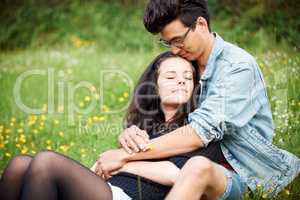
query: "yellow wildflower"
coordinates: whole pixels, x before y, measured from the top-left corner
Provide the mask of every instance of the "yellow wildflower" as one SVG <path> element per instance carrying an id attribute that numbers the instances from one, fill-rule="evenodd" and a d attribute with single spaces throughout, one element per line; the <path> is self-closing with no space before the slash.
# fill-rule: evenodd
<path id="1" fill-rule="evenodd" d="M 5 145 L 4 143 L 0 143 L 0 149 L 2 149 L 6 146 Z"/>
<path id="2" fill-rule="evenodd" d="M 59 120 L 54 119 L 56 120 L 53 121 L 55 125 L 58 125 L 59 124 Z"/>
<path id="3" fill-rule="evenodd" d="M 262 196 L 263 199 L 266 199 L 268 196 L 265 192 Z"/>
<path id="4" fill-rule="evenodd" d="M 21 128 L 16 131 L 19 133 L 23 133 L 25 131 Z"/>
<path id="5" fill-rule="evenodd" d="M 100 119 L 96 116 L 94 116 L 93 119 L 94 122 L 96 122 Z"/>
<path id="6" fill-rule="evenodd" d="M 21 146 L 18 142 L 16 145 L 17 148 L 21 148 Z"/>
<path id="7" fill-rule="evenodd" d="M 33 115 L 30 115 L 27 120 L 28 127 L 29 126 L 31 126 L 35 124 L 37 120 L 37 116 Z"/>
<path id="8" fill-rule="evenodd" d="M 15 123 L 16 122 L 16 118 L 14 117 L 12 117 L 11 120 L 11 122 Z"/>
<path id="9" fill-rule="evenodd" d="M 79 38 L 77 36 L 73 36 L 72 35 L 71 40 L 73 44 L 76 48 L 80 48 L 80 47 L 84 46 L 83 43 L 83 41 Z"/>
<path id="10" fill-rule="evenodd" d="M 110 110 L 108 106 L 104 105 L 103 104 L 102 111 L 105 112 L 109 112 Z"/>
<path id="11" fill-rule="evenodd" d="M 47 112 L 48 108 L 47 104 L 43 104 L 42 109 L 43 112 Z"/>
<path id="12" fill-rule="evenodd" d="M 36 154 L 36 151 L 32 150 L 31 151 L 32 154 Z"/>
<path id="13" fill-rule="evenodd" d="M 21 134 L 19 138 L 19 142 L 22 143 L 26 143 L 26 136 L 23 134 Z"/>
<path id="14" fill-rule="evenodd" d="M 64 111 L 64 107 L 65 106 L 61 105 L 59 106 L 58 107 L 58 112 L 61 113 Z"/>
<path id="15" fill-rule="evenodd" d="M 91 97 L 90 96 L 86 96 L 84 99 L 84 101 L 89 102 L 91 101 Z"/>
<path id="16" fill-rule="evenodd" d="M 34 134 L 37 134 L 38 132 L 37 128 L 36 130 L 35 128 L 33 131 Z"/>
<path id="17" fill-rule="evenodd" d="M 6 158 L 7 157 L 11 157 L 11 154 L 7 152 L 8 153 L 5 153 Z"/>
<path id="18" fill-rule="evenodd" d="M 81 108 L 85 106 L 84 102 L 80 102 L 79 105 Z"/>
<path id="19" fill-rule="evenodd" d="M 13 127 L 14 125 L 13 121 L 12 123 L 11 121 L 10 126 Z"/>
<path id="20" fill-rule="evenodd" d="M 35 147 L 35 144 L 32 142 L 30 143 L 32 148 Z"/>
<path id="21" fill-rule="evenodd" d="M 52 150 L 52 147 L 51 146 L 47 146 L 46 149 L 48 150 Z"/>
<path id="22" fill-rule="evenodd" d="M 69 148 L 70 147 L 66 145 L 62 145 L 59 147 L 63 152 L 67 152 Z"/>
<path id="23" fill-rule="evenodd" d="M 286 195 L 290 195 L 290 191 L 286 189 L 285 188 L 284 192 Z"/>
<path id="24" fill-rule="evenodd" d="M 46 143 L 48 145 L 52 144 L 52 141 L 51 140 L 47 140 Z"/>
<path id="25" fill-rule="evenodd" d="M 124 92 L 123 95 L 126 99 L 129 95 L 129 93 L 128 92 Z"/>
<path id="26" fill-rule="evenodd" d="M 122 97 L 120 97 L 119 100 L 119 102 L 123 102 L 125 99 Z"/>
<path id="27" fill-rule="evenodd" d="M 153 150 L 155 147 L 156 146 L 152 143 L 150 143 L 149 145 L 148 143 L 148 148 L 149 150 Z"/>
<path id="28" fill-rule="evenodd" d="M 28 152 L 28 148 L 27 147 L 23 147 L 22 151 L 21 149 L 21 154 L 26 154 Z"/>
<path id="29" fill-rule="evenodd" d="M 41 115 L 41 121 L 46 121 L 47 119 L 48 118 L 44 115 Z"/>
<path id="30" fill-rule="evenodd" d="M 93 85 L 90 89 L 91 92 L 95 92 L 96 91 L 96 87 L 94 86 Z"/>
<path id="31" fill-rule="evenodd" d="M 99 121 L 105 121 L 107 119 L 103 116 L 101 116 L 100 118 L 99 116 Z"/>
<path id="32" fill-rule="evenodd" d="M 58 133 L 60 137 L 64 137 L 64 132 L 61 131 Z"/>
<path id="33" fill-rule="evenodd" d="M 93 120 L 90 116 L 87 121 L 87 124 L 90 125 L 93 123 Z"/>

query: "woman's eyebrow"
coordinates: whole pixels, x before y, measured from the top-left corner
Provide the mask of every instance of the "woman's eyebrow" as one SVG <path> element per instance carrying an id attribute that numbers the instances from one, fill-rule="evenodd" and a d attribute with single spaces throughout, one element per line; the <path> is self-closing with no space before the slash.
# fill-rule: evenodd
<path id="1" fill-rule="evenodd" d="M 187 71 L 182 72 L 185 74 L 189 73 L 193 74 L 193 71 L 185 70 Z"/>

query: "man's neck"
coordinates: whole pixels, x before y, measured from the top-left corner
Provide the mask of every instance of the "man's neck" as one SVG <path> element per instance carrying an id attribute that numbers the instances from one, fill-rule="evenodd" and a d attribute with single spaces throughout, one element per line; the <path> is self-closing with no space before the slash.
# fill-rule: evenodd
<path id="1" fill-rule="evenodd" d="M 198 58 L 200 59 L 197 59 L 197 62 L 199 67 L 200 75 L 202 76 L 205 70 L 206 66 L 208 62 L 209 57 L 212 51 L 214 42 L 214 36 L 212 32 L 208 38 L 208 41 L 205 49 L 204 50 L 203 54 Z"/>

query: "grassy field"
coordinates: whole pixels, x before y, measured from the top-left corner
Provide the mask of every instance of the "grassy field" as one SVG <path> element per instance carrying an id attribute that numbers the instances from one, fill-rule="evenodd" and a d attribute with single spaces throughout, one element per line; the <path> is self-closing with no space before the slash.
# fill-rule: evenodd
<path id="1" fill-rule="evenodd" d="M 156 38 L 145 31 L 142 22 L 142 9 L 130 8 L 123 8 L 117 4 L 113 5 L 94 3 L 79 5 L 75 3 L 69 6 L 66 12 L 62 12 L 66 7 L 60 8 L 59 12 L 53 11 L 49 19 L 49 11 L 29 5 L 19 12 L 20 20 L 6 32 L 8 38 L 10 32 L 14 31 L 19 34 L 17 38 L 22 38 L 23 43 L 20 48 L 0 51 L 0 173 L 12 157 L 19 154 L 28 154 L 33 155 L 43 149 L 54 150 L 65 154 L 81 162 L 87 166 L 91 166 L 99 153 L 107 149 L 116 147 L 116 137 L 122 130 L 122 120 L 127 104 L 131 97 L 133 86 L 144 69 L 156 55 L 165 50 L 156 43 Z M 271 35 L 262 29 L 253 33 L 238 25 L 229 28 L 229 21 L 218 19 L 213 20 L 213 29 L 221 35 L 226 40 L 237 43 L 255 56 L 265 76 L 276 128 L 274 143 L 300 157 L 300 55 L 298 49 L 283 42 L 277 45 Z M 296 200 L 300 199 L 300 177 L 284 190 L 276 199 L 283 199 Z M 39 12 L 38 18 L 39 28 L 33 29 L 22 24 L 26 19 L 21 18 L 26 15 L 28 8 L 34 13 Z M 252 199 L 265 199 L 263 194 L 258 193 Z"/>

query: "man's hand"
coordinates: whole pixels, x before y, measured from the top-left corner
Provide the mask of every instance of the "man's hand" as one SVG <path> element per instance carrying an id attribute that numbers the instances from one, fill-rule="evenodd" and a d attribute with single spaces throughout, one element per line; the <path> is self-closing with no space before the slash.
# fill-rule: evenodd
<path id="1" fill-rule="evenodd" d="M 148 150 L 149 136 L 146 131 L 142 130 L 136 126 L 134 125 L 132 125 L 132 126 L 126 129 L 122 132 L 118 138 L 118 141 L 120 145 L 127 153 L 131 154 L 134 152 L 138 153 L 136 152 L 144 151 Z"/>
<path id="2" fill-rule="evenodd" d="M 104 179 L 108 179 L 112 175 L 117 173 L 119 169 L 123 167 L 124 163 L 125 165 L 127 161 L 126 158 L 128 157 L 128 153 L 127 153 L 122 149 L 118 149 L 114 150 L 109 150 L 99 155 L 99 157 L 97 161 L 97 165 L 95 169 L 95 173 L 100 176 L 104 178 Z"/>

